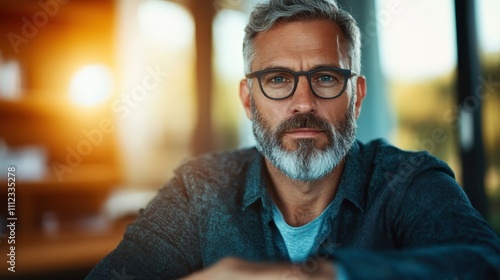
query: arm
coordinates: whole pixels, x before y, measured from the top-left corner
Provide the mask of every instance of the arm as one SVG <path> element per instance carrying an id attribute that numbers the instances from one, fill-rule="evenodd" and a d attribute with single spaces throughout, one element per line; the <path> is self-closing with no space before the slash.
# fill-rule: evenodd
<path id="1" fill-rule="evenodd" d="M 447 279 L 451 280 L 460 279 L 500 279 L 500 242 L 498 238 L 485 221 L 470 204 L 465 194 L 453 178 L 438 170 L 429 170 L 417 176 L 409 184 L 402 198 L 394 205 L 389 203 L 388 206 L 394 209 L 387 219 L 390 224 L 394 239 L 400 246 L 400 250 L 392 252 L 374 252 L 343 250 L 334 253 L 334 259 L 343 264 L 349 279 Z"/>
<path id="2" fill-rule="evenodd" d="M 390 279 L 438 279 L 447 280 L 474 279 L 499 279 L 500 261 L 497 255 L 479 246 L 456 245 L 452 246 L 439 246 L 422 249 L 404 250 L 403 251 L 379 253 L 373 252 L 358 252 L 350 250 L 337 252 L 334 257 L 337 262 L 342 263 L 350 280 L 363 279 L 385 280 Z"/>
<path id="3" fill-rule="evenodd" d="M 86 279 L 121 279 L 125 276 L 137 279 L 165 279 L 164 275 L 168 275 L 167 279 L 176 279 L 198 269 L 201 266 L 196 258 L 199 254 L 198 240 L 195 216 L 190 214 L 189 197 L 180 176 L 176 176 L 166 185 L 139 215 L 136 221 L 128 227 L 123 239 L 115 250 L 106 256 L 92 271 Z M 122 278 L 117 278 L 120 274 Z"/>
<path id="4" fill-rule="evenodd" d="M 295 265 L 288 263 L 253 263 L 235 258 L 226 258 L 209 268 L 190 275 L 182 280 L 208 280 L 212 279 L 221 280 L 293 280 L 305 279 L 312 280 L 334 280 L 338 279 L 336 269 L 334 265 L 327 261 L 319 262 L 316 268 L 308 273 L 306 273 L 298 269 Z"/>

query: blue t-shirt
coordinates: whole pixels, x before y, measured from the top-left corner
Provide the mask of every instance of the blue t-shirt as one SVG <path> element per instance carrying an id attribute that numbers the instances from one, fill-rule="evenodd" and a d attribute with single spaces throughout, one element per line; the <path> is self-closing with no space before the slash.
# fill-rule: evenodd
<path id="1" fill-rule="evenodd" d="M 298 227 L 288 225 L 278 207 L 273 202 L 273 215 L 274 221 L 282 236 L 291 261 L 294 263 L 304 262 L 315 250 L 314 246 L 319 245 L 317 241 L 317 237 L 321 229 L 325 222 L 325 218 L 329 217 L 325 215 L 328 211 L 332 204 L 331 202 L 320 215 L 313 220 L 306 224 Z"/>

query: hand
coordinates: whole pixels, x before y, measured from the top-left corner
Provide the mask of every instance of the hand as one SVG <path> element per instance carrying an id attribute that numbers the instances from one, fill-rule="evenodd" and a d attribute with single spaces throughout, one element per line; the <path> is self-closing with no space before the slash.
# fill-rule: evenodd
<path id="1" fill-rule="evenodd" d="M 225 258 L 214 265 L 204 270 L 186 276 L 183 280 L 276 280 L 329 280 L 336 279 L 336 274 L 334 265 L 329 262 L 319 262 L 316 270 L 309 273 L 305 273 L 300 264 L 280 263 L 255 263 L 249 262 L 236 258 Z"/>

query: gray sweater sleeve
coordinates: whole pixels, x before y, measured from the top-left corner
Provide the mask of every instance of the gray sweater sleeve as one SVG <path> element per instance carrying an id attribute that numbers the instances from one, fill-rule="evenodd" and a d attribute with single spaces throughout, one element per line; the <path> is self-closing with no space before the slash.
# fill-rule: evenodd
<path id="1" fill-rule="evenodd" d="M 177 176 L 167 184 L 139 215 L 136 221 L 128 227 L 120 244 L 93 269 L 86 279 L 177 279 L 194 271 L 201 268 L 201 261 L 195 257 L 200 255 L 198 251 L 200 247 L 197 243 L 199 239 L 196 224 L 196 215 L 193 215 L 189 203 L 189 196 L 183 184 L 181 177 Z"/>

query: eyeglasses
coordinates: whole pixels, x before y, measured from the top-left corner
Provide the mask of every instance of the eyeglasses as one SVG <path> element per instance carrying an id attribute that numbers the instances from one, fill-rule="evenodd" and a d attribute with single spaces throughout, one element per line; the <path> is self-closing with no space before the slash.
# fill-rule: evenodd
<path id="1" fill-rule="evenodd" d="M 303 71 L 295 72 L 288 69 L 278 68 L 274 68 L 257 71 L 247 74 L 245 78 L 257 78 L 259 83 L 260 88 L 264 95 L 269 98 L 275 100 L 280 100 L 285 99 L 291 96 L 295 93 L 297 87 L 299 76 L 306 76 L 308 80 L 311 90 L 315 96 L 324 99 L 333 99 L 342 95 L 346 88 L 348 79 L 357 75 L 357 74 L 348 69 L 344 69 L 331 67 L 324 67 L 308 71 Z"/>

